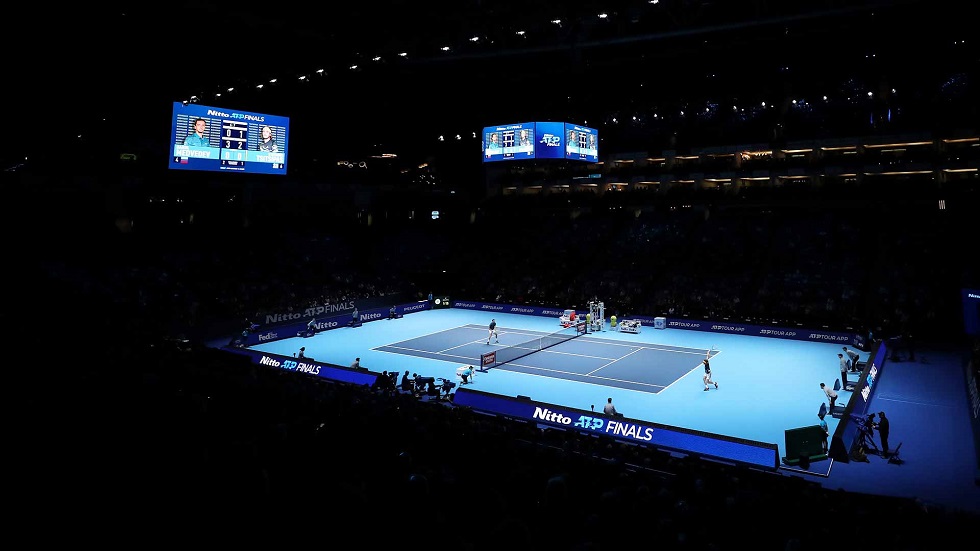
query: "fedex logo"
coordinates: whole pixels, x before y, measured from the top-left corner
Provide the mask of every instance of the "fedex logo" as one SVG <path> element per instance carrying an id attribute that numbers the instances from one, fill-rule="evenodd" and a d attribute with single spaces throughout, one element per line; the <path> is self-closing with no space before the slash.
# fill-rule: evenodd
<path id="1" fill-rule="evenodd" d="M 540 142 L 542 144 L 549 147 L 560 147 L 561 137 L 556 135 L 550 134 L 544 134 Z"/>
<path id="2" fill-rule="evenodd" d="M 260 342 L 277 339 L 279 335 L 275 332 L 271 332 L 267 333 L 258 335 L 258 341 Z"/>

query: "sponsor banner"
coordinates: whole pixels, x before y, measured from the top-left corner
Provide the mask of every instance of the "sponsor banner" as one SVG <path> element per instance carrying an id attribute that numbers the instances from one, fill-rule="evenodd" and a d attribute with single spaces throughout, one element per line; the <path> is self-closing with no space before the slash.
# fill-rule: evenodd
<path id="1" fill-rule="evenodd" d="M 265 328 L 261 327 L 245 336 L 236 337 L 230 344 L 237 347 L 248 347 L 258 344 L 288 338 L 296 337 L 298 333 L 306 331 L 309 319 L 298 323 L 281 325 L 271 328 Z M 316 318 L 315 328 L 317 332 L 348 326 L 352 320 L 353 309 L 350 313 L 320 318 Z M 358 310 L 360 323 L 389 318 L 391 305 L 364 311 Z M 431 309 L 431 305 L 426 301 L 420 301 L 406 304 L 396 305 L 396 313 L 403 315 Z"/>
<path id="2" fill-rule="evenodd" d="M 864 339 L 852 333 L 838 332 L 821 330 L 817 331 L 803 328 L 787 328 L 763 326 L 729 322 L 706 321 L 675 319 L 668 318 L 666 322 L 666 329 L 680 329 L 733 334 L 832 343 L 859 347 L 864 345 Z M 633 319 L 640 319 L 644 325 L 653 326 L 654 318 L 636 317 Z"/>
<path id="3" fill-rule="evenodd" d="M 673 427 L 666 425 L 635 420 L 617 416 L 611 417 L 593 412 L 491 394 L 466 388 L 456 390 L 453 401 L 455 405 L 469 407 L 476 410 L 565 429 L 610 437 L 631 443 L 652 446 L 660 449 L 697 454 L 701 456 L 730 461 L 767 470 L 777 470 L 779 465 L 777 444 L 759 442 Z"/>
<path id="4" fill-rule="evenodd" d="M 405 299 L 401 293 L 382 297 L 362 298 L 313 307 L 299 307 L 291 311 L 265 313 L 258 320 L 253 320 L 261 326 L 271 326 L 301 321 L 308 321 L 312 318 L 327 317 L 345 313 L 350 315 L 356 307 L 362 311 L 378 308 L 390 309 L 391 305 L 403 303 Z"/>
<path id="5" fill-rule="evenodd" d="M 373 385 L 378 375 L 365 370 L 359 370 L 327 364 L 310 360 L 305 360 L 267 353 L 249 350 L 234 350 L 233 352 L 249 356 L 253 363 L 283 370 L 309 374 L 333 381 L 339 382 L 350 383 L 357 385 Z"/>
<path id="6" fill-rule="evenodd" d="M 498 304 L 468 301 L 454 300 L 451 307 L 456 308 L 486 311 L 497 313 L 509 313 L 560 318 L 565 313 L 566 308 L 520 305 L 514 305 Z M 584 316 L 587 311 L 576 311 L 577 316 Z"/>
<path id="7" fill-rule="evenodd" d="M 665 323 L 666 329 L 680 329 L 776 338 L 822 342 L 854 346 L 863 350 L 866 343 L 864 336 L 851 333 L 797 328 L 782 328 L 736 323 L 701 320 L 669 319 Z M 522 306 L 471 301 L 455 300 L 451 303 L 453 308 L 476 310 L 498 313 L 509 313 L 553 317 L 560 317 L 567 311 L 562 308 L 534 306 Z M 655 327 L 657 318 L 646 316 L 631 316 L 630 321 L 638 322 L 643 326 Z M 589 312 L 576 310 L 577 316 L 584 316 Z"/>

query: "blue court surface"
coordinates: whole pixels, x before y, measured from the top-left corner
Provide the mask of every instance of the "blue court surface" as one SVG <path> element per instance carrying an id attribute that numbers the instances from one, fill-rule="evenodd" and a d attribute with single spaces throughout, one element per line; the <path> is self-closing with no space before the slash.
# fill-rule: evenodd
<path id="1" fill-rule="evenodd" d="M 587 410 L 601 407 L 609 397 L 626 417 L 705 432 L 777 444 L 783 457 L 786 430 L 817 424 L 817 412 L 826 399 L 818 384 L 832 385 L 839 376 L 838 345 L 742 335 L 644 327 L 638 335 L 609 330 L 588 334 L 528 355 L 475 376 L 472 389 L 508 396 L 525 395 L 534 401 Z M 870 463 L 814 462 L 810 471 L 799 474 L 830 487 L 909 497 L 980 511 L 980 488 L 974 482 L 977 466 L 960 352 L 953 350 L 923 351 L 917 361 L 889 365 L 877 388 L 870 411 L 886 411 L 892 423 L 892 446 L 902 443 L 903 465 L 893 465 L 875 456 Z M 480 366 L 480 354 L 526 342 L 562 329 L 555 318 L 455 309 L 416 312 L 399 319 L 373 321 L 356 328 L 341 327 L 306 338 L 289 338 L 256 345 L 252 349 L 291 357 L 302 345 L 314 360 L 346 366 L 359 356 L 361 365 L 374 372 L 391 371 L 456 380 L 456 369 L 464 365 Z M 710 350 L 713 377 L 720 387 L 704 391 L 701 361 Z M 501 343 L 486 344 L 491 316 L 498 322 Z M 846 404 L 851 394 L 842 390 L 837 404 Z M 839 421 L 827 417 L 832 432 Z"/>
<path id="2" fill-rule="evenodd" d="M 380 347 L 375 350 L 470 365 L 483 354 L 492 351 L 504 351 L 527 355 L 492 368 L 526 374 L 599 385 L 641 392 L 659 393 L 682 378 L 693 370 L 703 373 L 702 359 L 716 356 L 719 352 L 691 348 L 606 338 L 599 336 L 582 336 L 544 348 L 538 343 L 543 340 L 548 343 L 548 333 L 520 328 L 498 328 L 498 338 L 487 343 L 488 327 L 476 325 L 465 325 Z"/>

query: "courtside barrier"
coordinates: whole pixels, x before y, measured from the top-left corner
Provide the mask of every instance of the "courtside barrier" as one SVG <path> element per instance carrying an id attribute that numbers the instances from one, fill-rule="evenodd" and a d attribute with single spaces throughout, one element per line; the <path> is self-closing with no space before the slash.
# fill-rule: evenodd
<path id="1" fill-rule="evenodd" d="M 235 347 L 247 347 L 266 342 L 270 342 L 286 338 L 296 337 L 298 332 L 307 330 L 308 320 L 302 322 L 285 324 L 268 327 L 261 326 L 247 334 L 234 337 L 229 345 Z M 352 313 L 321 318 L 316 318 L 315 331 L 320 332 L 349 326 L 352 320 Z M 358 312 L 360 324 L 389 318 L 390 307 L 376 308 Z M 411 303 L 396 305 L 396 313 L 400 316 L 431 309 L 429 301 L 420 301 Z"/>
<path id="2" fill-rule="evenodd" d="M 667 318 L 665 322 L 665 328 L 756 336 L 849 345 L 864 351 L 866 343 L 862 335 L 846 332 L 765 326 L 740 323 L 700 320 L 673 319 Z M 460 300 L 456 300 L 452 302 L 453 308 L 477 310 L 498 313 L 509 313 L 559 318 L 564 312 L 565 308 L 509 305 Z M 643 326 L 656 327 L 657 318 L 646 316 L 630 316 L 629 319 L 641 322 Z M 579 316 L 584 316 L 587 312 L 576 311 Z"/>
<path id="3" fill-rule="evenodd" d="M 519 398 L 496 395 L 467 388 L 460 388 L 454 393 L 453 403 L 457 406 L 469 407 L 473 410 L 599 436 L 605 436 L 630 443 L 649 446 L 668 451 L 676 451 L 771 471 L 779 469 L 778 448 L 776 444 L 760 442 L 625 418 L 621 416 L 612 416 Z"/>
<path id="4" fill-rule="evenodd" d="M 888 347 L 886 342 L 879 342 L 855 383 L 851 398 L 847 404 L 831 439 L 829 454 L 834 460 L 848 462 L 850 458 L 850 453 L 855 442 L 861 435 L 859 422 L 865 421 L 871 402 L 888 360 L 887 355 Z"/>
<path id="5" fill-rule="evenodd" d="M 252 363 L 278 369 L 317 376 L 331 381 L 370 386 L 374 384 L 378 375 L 365 369 L 356 369 L 329 364 L 309 359 L 300 359 L 286 356 L 243 349 L 225 348 L 229 352 L 246 356 L 250 358 Z"/>

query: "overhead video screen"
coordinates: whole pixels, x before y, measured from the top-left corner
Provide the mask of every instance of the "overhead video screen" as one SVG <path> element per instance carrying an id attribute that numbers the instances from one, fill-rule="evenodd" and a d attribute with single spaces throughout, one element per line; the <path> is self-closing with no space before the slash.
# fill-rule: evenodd
<path id="1" fill-rule="evenodd" d="M 483 129 L 482 141 L 483 161 L 488 162 L 539 159 L 568 159 L 598 162 L 598 133 L 595 129 L 564 122 L 539 122 L 507 124 L 487 127 Z"/>
<path id="2" fill-rule="evenodd" d="M 564 129 L 565 123 L 561 122 L 537 122 L 535 126 L 535 135 L 539 158 L 546 159 L 561 159 L 565 157 L 564 152 Z"/>
<path id="3" fill-rule="evenodd" d="M 598 133 L 596 129 L 565 123 L 564 126 L 565 148 L 565 158 L 593 162 L 598 162 Z"/>
<path id="4" fill-rule="evenodd" d="M 508 160 L 535 159 L 534 131 L 535 123 L 529 122 L 486 127 L 483 131 L 483 142 L 484 162 L 491 162 Z"/>
<path id="5" fill-rule="evenodd" d="M 289 131 L 289 118 L 285 117 L 174 101 L 172 120 L 170 168 L 180 170 L 221 171 L 286 175 Z"/>

